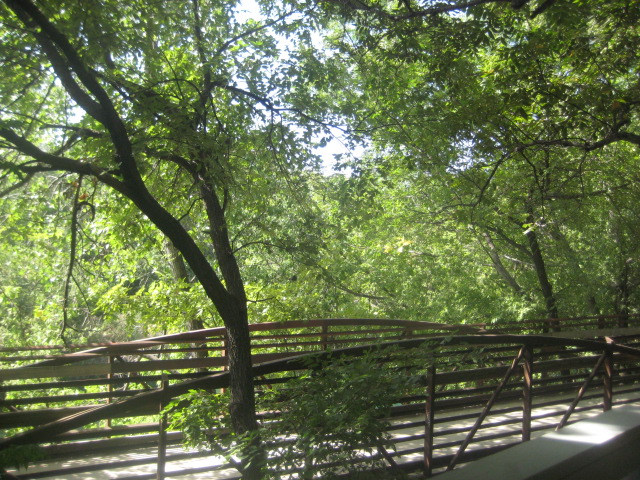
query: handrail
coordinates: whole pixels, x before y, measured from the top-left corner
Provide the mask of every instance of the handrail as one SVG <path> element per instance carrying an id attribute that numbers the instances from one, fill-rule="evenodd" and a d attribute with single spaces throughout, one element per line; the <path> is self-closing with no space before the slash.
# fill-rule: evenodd
<path id="1" fill-rule="evenodd" d="M 269 322 L 250 324 L 249 328 L 251 332 L 261 330 L 299 328 L 328 325 L 346 325 L 363 326 L 367 325 L 422 326 L 429 328 L 477 333 L 483 331 L 500 331 L 514 326 L 519 329 L 534 328 L 542 324 L 560 323 L 561 324 L 579 321 L 633 320 L 636 322 L 640 322 L 640 314 L 613 314 L 609 315 L 596 315 L 572 317 L 564 317 L 556 319 L 544 318 L 502 322 L 497 323 L 447 324 L 432 322 L 396 319 L 373 319 L 369 318 L 355 319 L 346 318 L 330 319 L 318 319 L 276 322 Z M 63 350 L 71 348 L 89 351 L 88 349 L 114 349 L 121 345 L 135 345 L 142 349 L 142 342 L 149 341 L 171 342 L 180 340 L 186 342 L 192 340 L 196 341 L 203 335 L 216 336 L 220 337 L 224 336 L 224 327 L 214 327 L 210 328 L 157 336 L 126 342 L 113 342 L 95 343 L 84 345 L 48 345 L 13 347 L 0 347 L 0 352 L 34 351 L 45 350 Z"/>
<path id="2" fill-rule="evenodd" d="M 76 352 L 62 354 L 53 359 L 41 361 L 28 366 L 64 365 L 85 360 L 84 355 L 107 355 L 130 354 L 137 350 L 146 348 L 174 343 L 198 343 L 212 341 L 224 342 L 226 327 L 214 327 L 210 328 L 157 336 L 125 342 L 115 342 Z M 480 333 L 482 329 L 472 325 L 459 325 L 443 324 L 434 322 L 393 319 L 360 319 L 336 318 L 334 319 L 317 319 L 294 321 L 257 323 L 248 325 L 250 333 L 269 331 L 300 329 L 318 327 L 381 327 L 385 326 L 394 327 L 403 327 L 412 331 L 430 330 L 450 332 L 471 333 Z M 327 331 L 320 332 L 328 336 L 336 333 Z"/>
<path id="3" fill-rule="evenodd" d="M 305 369 L 312 358 L 321 361 L 331 358 L 354 357 L 383 348 L 409 349 L 429 345 L 441 346 L 480 345 L 526 345 L 530 347 L 551 346 L 570 346 L 587 348 L 597 351 L 626 354 L 640 358 L 640 349 L 626 346 L 584 339 L 565 339 L 540 335 L 504 335 L 489 334 L 445 337 L 434 337 L 427 339 L 415 339 L 346 348 L 329 352 L 325 351 L 310 354 L 306 354 L 260 364 L 253 367 L 254 377 L 286 371 Z M 0 449 L 13 445 L 40 443 L 53 440 L 57 435 L 109 417 L 116 413 L 121 414 L 130 413 L 141 406 L 152 404 L 158 404 L 163 396 L 172 399 L 195 389 L 214 389 L 227 388 L 229 384 L 229 372 L 221 372 L 201 378 L 190 380 L 164 388 L 142 393 L 121 401 L 92 408 L 8 438 L 0 439 Z"/>

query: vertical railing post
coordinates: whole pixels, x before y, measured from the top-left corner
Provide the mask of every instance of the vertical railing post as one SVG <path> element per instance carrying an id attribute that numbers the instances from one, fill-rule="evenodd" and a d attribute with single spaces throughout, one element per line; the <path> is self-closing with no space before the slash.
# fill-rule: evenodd
<path id="1" fill-rule="evenodd" d="M 113 367 L 114 359 L 113 355 L 108 355 L 109 372 L 107 376 L 108 385 L 108 389 L 109 395 L 107 399 L 107 403 L 109 404 L 113 402 L 112 394 L 113 392 Z M 107 427 L 110 428 L 112 427 L 112 420 L 110 416 L 107 420 Z"/>
<path id="2" fill-rule="evenodd" d="M 222 354 L 223 362 L 222 370 L 227 372 L 228 368 L 229 362 L 228 356 L 229 350 L 228 352 L 229 344 L 228 335 L 226 331 L 225 329 L 225 331 L 222 342 L 223 342 L 223 348 L 221 354 Z M 220 389 L 220 393 L 225 393 L 227 389 L 224 388 Z"/>
<path id="3" fill-rule="evenodd" d="M 532 375 L 533 363 L 533 348 L 529 345 L 524 345 L 523 358 L 523 407 L 522 430 L 522 442 L 529 441 L 531 437 L 532 398 L 532 387 L 533 379 Z"/>
<path id="4" fill-rule="evenodd" d="M 321 336 L 321 350 L 326 351 L 328 347 L 327 343 L 328 341 L 328 327 L 327 323 L 322 325 Z"/>
<path id="5" fill-rule="evenodd" d="M 435 378 L 436 372 L 435 365 L 431 365 L 428 370 L 427 375 L 427 379 L 425 409 L 425 423 L 424 446 L 424 474 L 425 478 L 429 478 L 431 476 L 433 465 L 433 453 L 434 431 L 434 408 L 435 386 Z"/>
<path id="6" fill-rule="evenodd" d="M 167 415 L 161 411 L 163 411 L 167 404 L 167 391 L 168 383 L 167 376 L 164 372 L 162 375 L 161 394 L 159 407 L 160 413 L 158 443 L 157 468 L 156 480 L 164 480 L 165 476 L 166 457 L 167 437 L 166 433 L 167 427 Z"/>
<path id="7" fill-rule="evenodd" d="M 604 355 L 603 370 L 603 385 L 604 389 L 603 406 L 603 411 L 607 411 L 611 410 L 613 403 L 613 371 L 614 367 L 613 360 L 613 351 L 605 351 Z"/>
<path id="8" fill-rule="evenodd" d="M 228 370 L 228 352 L 229 344 L 228 335 L 226 331 L 225 332 L 222 340 L 222 344 L 223 348 L 221 354 L 222 354 L 223 362 L 223 370 L 226 371 Z"/>

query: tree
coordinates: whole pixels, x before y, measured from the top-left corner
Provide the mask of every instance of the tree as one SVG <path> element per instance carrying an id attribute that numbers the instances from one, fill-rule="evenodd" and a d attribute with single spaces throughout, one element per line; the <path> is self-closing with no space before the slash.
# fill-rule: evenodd
<path id="1" fill-rule="evenodd" d="M 171 2 L 57 2 L 37 4 L 27 0 L 6 0 L 1 7 L 2 28 L 0 53 L 5 69 L 1 91 L 0 150 L 5 192 L 58 175 L 74 175 L 72 218 L 85 206 L 92 209 L 110 190 L 126 200 L 165 236 L 171 246 L 173 259 L 179 254 L 216 309 L 228 332 L 231 401 L 230 410 L 234 429 L 240 434 L 255 428 L 256 423 L 248 328 L 248 301 L 238 253 L 250 240 L 233 237 L 230 225 L 246 226 L 248 216 L 258 217 L 266 192 L 293 180 L 296 169 L 303 168 L 311 157 L 306 146 L 322 124 L 289 104 L 290 86 L 300 81 L 294 64 L 265 64 L 281 54 L 272 30 L 277 27 L 287 34 L 292 28 L 291 12 L 273 7 L 271 20 L 238 22 L 230 2 L 192 0 L 186 4 Z M 96 187 L 90 198 L 84 197 L 80 186 L 89 181 Z M 311 45 L 305 28 L 299 28 L 300 48 Z M 258 478 L 255 468 L 245 471 L 246 478 Z M 302 127 L 291 128 L 295 118 L 303 118 Z"/>
<path id="2" fill-rule="evenodd" d="M 420 178 L 423 191 L 411 190 L 425 199 L 422 214 L 438 223 L 453 220 L 459 227 L 473 229 L 500 281 L 516 296 L 543 305 L 539 311 L 552 318 L 570 312 L 599 311 L 598 303 L 612 305 L 610 281 L 600 268 L 591 263 L 589 242 L 600 247 L 596 256 L 603 263 L 616 242 L 615 235 L 594 236 L 588 223 L 597 222 L 601 232 L 610 232 L 610 203 L 627 202 L 637 194 L 637 183 L 632 179 L 637 168 L 639 139 L 638 134 L 637 55 L 631 54 L 640 42 L 638 23 L 640 12 L 637 2 L 488 2 L 411 3 L 363 2 L 357 6 L 341 2 L 322 3 L 327 10 L 346 19 L 331 38 L 346 62 L 354 63 L 361 95 L 357 108 L 362 112 L 357 128 L 370 134 L 376 148 L 372 169 L 403 169 L 407 178 Z M 612 272 L 618 285 L 636 285 L 626 281 L 627 265 L 637 265 L 625 246 L 627 264 L 619 260 Z M 630 229 L 633 218 L 616 209 L 615 217 Z M 628 305 L 625 287 L 617 289 L 620 301 Z M 440 201 L 433 203 L 434 189 L 441 189 Z"/>

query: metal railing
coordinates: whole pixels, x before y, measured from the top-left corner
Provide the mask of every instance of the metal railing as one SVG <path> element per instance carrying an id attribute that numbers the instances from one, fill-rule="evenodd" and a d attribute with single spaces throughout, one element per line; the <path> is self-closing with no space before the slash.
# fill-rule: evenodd
<path id="1" fill-rule="evenodd" d="M 258 388 L 267 388 L 276 381 L 281 382 L 308 366 L 304 356 L 357 356 L 383 344 L 400 350 L 421 349 L 429 352 L 430 364 L 420 374 L 419 391 L 406 392 L 391 412 L 392 419 L 410 419 L 392 427 L 395 432 L 411 431 L 398 436 L 397 450 L 384 457 L 393 468 L 422 469 L 428 474 L 503 448 L 509 444 L 528 440 L 533 433 L 567 424 L 573 413 L 610 409 L 614 404 L 640 401 L 640 351 L 628 346 L 602 341 L 531 335 L 476 334 L 437 336 L 439 329 L 454 335 L 459 327 L 416 322 L 343 319 L 253 326 L 255 372 Z M 211 329 L 120 344 L 104 345 L 46 358 L 21 366 L 15 352 L 10 352 L 14 368 L 0 369 L 5 411 L 0 414 L 0 429 L 6 432 L 0 446 L 49 442 L 48 451 L 53 459 L 71 450 L 75 453 L 130 447 L 134 444 L 158 445 L 158 471 L 163 472 L 167 445 L 181 441 L 179 432 L 167 432 L 158 413 L 162 404 L 192 389 L 219 389 L 228 387 L 228 376 L 224 370 L 224 330 Z M 493 429 L 518 422 L 522 426 L 517 436 L 512 430 L 495 433 Z M 142 418 L 152 416 L 156 420 L 116 424 L 117 418 Z M 491 420 L 491 414 L 510 415 L 519 410 L 518 418 Z M 560 418 L 554 425 L 536 425 L 542 418 Z M 470 332 L 487 331 L 486 326 L 461 327 Z M 499 441 L 501 445 L 477 448 L 487 441 Z M 403 461 L 418 451 L 422 460 Z M 201 369 L 214 367 L 220 369 L 214 375 Z M 632 341 L 636 334 L 628 329 L 626 339 Z M 374 339 L 378 341 L 377 346 L 365 345 Z M 11 429 L 28 429 L 14 434 Z M 596 321 L 599 333 L 603 323 Z M 456 438 L 464 431 L 465 439 Z M 603 399 L 594 405 L 595 397 Z"/>

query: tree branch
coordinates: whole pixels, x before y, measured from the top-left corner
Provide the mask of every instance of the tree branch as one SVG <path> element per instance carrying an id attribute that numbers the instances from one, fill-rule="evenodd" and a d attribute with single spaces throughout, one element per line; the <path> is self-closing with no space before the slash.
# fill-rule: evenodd
<path id="1" fill-rule="evenodd" d="M 0 199 L 6 196 L 10 193 L 22 187 L 28 183 L 32 178 L 35 174 L 35 172 L 22 172 L 27 174 L 19 181 L 15 184 L 8 187 L 4 190 L 0 192 Z M 14 165 L 11 166 L 14 167 Z"/>
<path id="2" fill-rule="evenodd" d="M 516 3 L 523 4 L 529 0 L 520 1 L 514 0 L 474 0 L 453 4 L 442 4 L 421 10 L 413 11 L 403 14 L 393 14 L 379 8 L 368 5 L 359 0 L 322 0 L 326 2 L 343 5 L 354 10 L 360 10 L 369 12 L 390 20 L 397 21 L 408 20 L 458 11 L 485 4 L 500 3 L 511 3 L 517 10 Z"/>
<path id="3" fill-rule="evenodd" d="M 250 29 L 235 36 L 225 42 L 216 50 L 215 55 L 217 56 L 221 54 L 237 41 L 252 35 L 270 27 L 278 23 L 291 15 L 295 12 L 293 11 L 281 15 L 272 21 L 266 23 Z"/>
<path id="4" fill-rule="evenodd" d="M 202 31 L 199 0 L 192 0 L 192 6 L 194 18 L 194 23 L 193 27 L 195 39 L 195 45 L 203 70 L 203 83 L 194 121 L 194 128 L 201 126 L 206 132 L 206 104 L 209 97 L 214 86 L 213 86 L 210 63 L 207 60 L 204 48 L 204 41 Z"/>
<path id="5" fill-rule="evenodd" d="M 284 107 L 276 107 L 270 99 L 258 95 L 252 92 L 242 89 L 238 87 L 220 82 L 214 82 L 214 85 L 218 87 L 240 95 L 246 96 L 255 100 L 262 105 L 269 111 L 276 113 L 291 112 L 296 114 L 309 121 L 328 128 L 333 128 L 345 133 L 350 133 L 350 131 L 343 127 L 323 121 L 311 116 L 296 108 Z"/>
<path id="6" fill-rule="evenodd" d="M 119 172 L 110 171 L 92 164 L 45 152 L 29 141 L 8 128 L 0 127 L 0 136 L 14 146 L 16 150 L 25 155 L 32 158 L 37 162 L 47 166 L 46 170 L 54 170 L 70 172 L 89 176 L 93 176 L 97 178 L 103 183 L 128 196 L 131 192 L 129 188 L 122 182 L 115 177 L 113 173 L 119 174 Z M 31 173 L 45 170 L 37 166 L 29 166 L 13 165 L 13 167 L 28 174 Z"/>
<path id="7" fill-rule="evenodd" d="M 74 194 L 73 205 L 71 217 L 70 234 L 71 232 L 70 243 L 70 247 L 69 260 L 64 287 L 62 313 L 63 311 L 63 323 L 60 336 L 65 345 L 68 345 L 66 333 L 67 328 L 70 328 L 68 320 L 68 309 L 70 289 L 71 279 L 73 274 L 73 270 L 76 259 L 78 220 L 78 213 L 80 210 L 80 194 L 83 177 L 81 174 L 78 179 L 76 190 Z"/>
<path id="8" fill-rule="evenodd" d="M 525 245 L 519 243 L 510 238 L 503 230 L 497 227 L 485 226 L 484 228 L 496 234 L 501 238 L 508 244 L 528 257 L 530 253 L 528 249 Z M 518 227 L 521 227 L 521 224 L 518 224 Z"/>
<path id="9" fill-rule="evenodd" d="M 505 267 L 501 259 L 497 249 L 489 233 L 483 232 L 480 234 L 487 246 L 482 245 L 482 241 L 480 242 L 484 251 L 488 254 L 492 261 L 493 267 L 500 277 L 519 295 L 529 301 L 532 301 L 523 290 L 517 281 Z"/>
<path id="10" fill-rule="evenodd" d="M 577 148 L 586 152 L 590 152 L 596 150 L 601 149 L 610 144 L 621 141 L 627 142 L 640 147 L 640 135 L 631 132 L 619 131 L 618 129 L 627 124 L 628 120 L 615 125 L 609 134 L 600 140 L 592 142 L 585 140 L 579 141 L 567 139 L 543 140 L 535 140 L 531 142 L 523 144 L 518 147 L 519 150 L 535 147 L 547 147 L 558 146 L 568 148 Z"/>
<path id="11" fill-rule="evenodd" d="M 144 185 L 133 156 L 131 143 L 124 124 L 107 93 L 101 86 L 93 72 L 87 68 L 77 52 L 63 33 L 59 31 L 39 9 L 29 0 L 4 0 L 9 7 L 24 24 L 28 28 L 39 27 L 40 31 L 31 31 L 51 62 L 64 87 L 76 102 L 90 115 L 105 126 L 111 136 L 125 180 L 140 186 Z M 82 85 L 89 93 L 85 92 L 75 80 L 74 75 L 78 78 Z"/>

